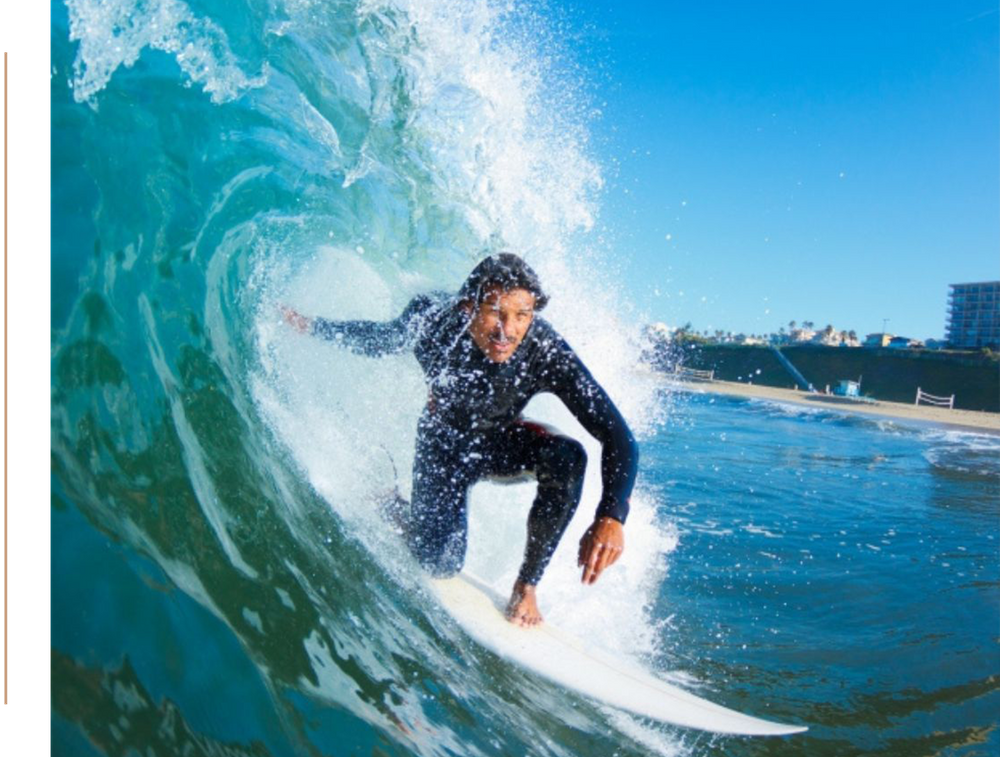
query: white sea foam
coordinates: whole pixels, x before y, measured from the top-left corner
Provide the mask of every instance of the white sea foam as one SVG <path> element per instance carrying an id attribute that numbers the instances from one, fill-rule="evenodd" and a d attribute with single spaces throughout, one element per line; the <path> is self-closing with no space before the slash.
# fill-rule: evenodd
<path id="1" fill-rule="evenodd" d="M 370 2 L 361 7 L 360 15 L 394 13 L 391 29 L 377 50 L 375 40 L 367 40 L 372 55 L 390 53 L 407 79 L 410 107 L 404 141 L 440 197 L 457 203 L 484 245 L 497 238 L 524 255 L 538 271 L 552 298 L 544 315 L 564 334 L 639 433 L 656 425 L 657 383 L 633 367 L 638 361 L 638 327 L 627 319 L 627 304 L 588 247 L 585 234 L 592 226 L 601 174 L 586 152 L 585 132 L 579 123 L 560 124 L 552 114 L 567 109 L 546 101 L 544 55 L 499 32 L 499 13 L 491 2 L 435 2 Z M 302 312 L 341 319 L 385 320 L 397 316 L 409 297 L 423 290 L 456 288 L 477 256 L 474 249 L 461 267 L 426 259 L 404 266 L 378 245 L 314 246 L 308 261 L 287 267 L 275 263 L 272 248 L 259 261 L 267 271 L 257 335 L 261 371 L 254 379 L 254 395 L 265 417 L 296 458 L 313 485 L 353 527 L 353 532 L 389 564 L 408 563 L 374 511 L 373 500 L 397 486 L 408 496 L 416 423 L 427 393 L 420 370 L 410 354 L 373 360 L 292 332 L 277 318 L 277 301 L 289 302 Z M 557 399 L 542 395 L 531 402 L 525 414 L 553 424 L 585 443 L 590 459 L 582 503 L 539 590 L 542 609 L 551 621 L 585 629 L 589 638 L 613 652 L 637 657 L 655 651 L 659 632 L 645 615 L 666 572 L 665 556 L 676 547 L 677 535 L 657 524 L 657 497 L 640 484 L 633 496 L 624 556 L 595 587 L 581 587 L 575 545 L 592 519 L 600 493 L 600 449 Z M 509 591 L 522 555 L 533 484 L 502 487 L 484 483 L 471 490 L 468 569 L 504 591 Z M 331 151 L 332 135 L 319 128 L 315 149 Z M 390 160 L 372 148 L 371 160 Z"/>
<path id="2" fill-rule="evenodd" d="M 251 77 L 244 72 L 230 48 L 225 31 L 210 20 L 196 16 L 183 0 L 65 0 L 69 13 L 70 39 L 79 43 L 72 84 L 74 97 L 78 103 L 89 101 L 107 85 L 115 71 L 121 66 L 132 67 L 146 47 L 171 54 L 192 83 L 200 84 L 216 103 L 228 102 L 249 88 L 262 86 L 267 80 L 267 70 Z"/>
<path id="3" fill-rule="evenodd" d="M 763 527 L 755 525 L 751 523 L 742 527 L 742 529 L 748 533 L 765 536 L 766 538 L 777 539 L 781 539 L 783 535 L 774 533 Z"/>
<path id="4" fill-rule="evenodd" d="M 937 468 L 981 475 L 994 476 L 1000 474 L 1000 436 L 934 428 L 920 431 L 920 437 L 926 444 L 923 456 L 928 463 Z"/>
<path id="5" fill-rule="evenodd" d="M 675 757 L 691 753 L 691 748 L 676 731 L 610 708 L 604 708 L 605 713 L 612 724 L 619 730 L 651 753 L 666 757 Z"/>

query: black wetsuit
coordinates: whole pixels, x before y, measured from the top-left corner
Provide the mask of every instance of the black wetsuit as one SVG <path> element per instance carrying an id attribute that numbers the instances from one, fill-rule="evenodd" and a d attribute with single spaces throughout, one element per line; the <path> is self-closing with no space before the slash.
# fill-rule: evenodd
<path id="1" fill-rule="evenodd" d="M 529 515 L 527 547 L 519 578 L 529 584 L 537 584 L 580 500 L 587 455 L 579 442 L 521 418 L 521 412 L 532 396 L 546 391 L 558 396 L 589 433 L 601 442 L 603 494 L 596 513 L 625 523 L 636 474 L 638 454 L 636 442 L 617 408 L 568 345 L 546 321 L 536 316 L 514 354 L 502 364 L 491 361 L 476 345 L 467 330 L 470 320 L 453 295 L 431 295 L 414 298 L 399 318 L 389 322 L 313 320 L 312 334 L 340 343 L 358 354 L 377 356 L 413 349 L 427 379 L 431 396 L 419 422 L 413 474 L 413 493 L 407 538 L 412 551 L 426 569 L 436 575 L 449 575 L 460 571 L 467 548 L 467 490 L 480 478 L 533 473 L 539 488 Z"/>

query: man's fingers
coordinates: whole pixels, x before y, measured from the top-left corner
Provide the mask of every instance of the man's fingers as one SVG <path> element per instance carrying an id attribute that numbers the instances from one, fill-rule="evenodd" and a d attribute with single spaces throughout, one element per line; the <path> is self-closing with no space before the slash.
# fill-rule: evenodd
<path id="1" fill-rule="evenodd" d="M 605 545 L 602 549 L 599 558 L 591 583 L 595 583 L 603 571 L 610 563 L 612 560 L 613 549 Z"/>
<path id="2" fill-rule="evenodd" d="M 581 560 L 581 564 L 585 563 L 586 567 L 581 581 L 586 584 L 592 584 L 597 581 L 603 570 L 615 563 L 623 552 L 623 548 L 595 542 L 585 560 Z"/>
<path id="3" fill-rule="evenodd" d="M 592 545 L 590 553 L 586 561 L 586 568 L 583 575 L 583 583 L 587 584 L 591 584 L 595 582 L 603 570 L 607 563 L 607 557 L 609 550 L 606 545 L 597 542 Z"/>
<path id="4" fill-rule="evenodd" d="M 590 573 L 597 571 L 599 563 L 600 557 L 603 551 L 603 545 L 599 543 L 595 543 L 592 547 L 587 560 L 587 572 Z"/>
<path id="5" fill-rule="evenodd" d="M 592 584 L 596 582 L 603 570 L 617 561 L 624 549 L 624 542 L 621 524 L 609 518 L 598 518 L 584 535 L 580 542 L 578 557 L 578 566 L 583 567 L 582 582 L 586 584 Z"/>
<path id="6" fill-rule="evenodd" d="M 595 568 L 597 555 L 600 549 L 591 544 L 587 552 L 581 554 L 580 563 L 584 568 L 582 579 L 583 583 L 590 583 L 589 579 Z"/>
<path id="7" fill-rule="evenodd" d="M 606 551 L 608 555 L 607 561 L 604 567 L 609 567 L 618 560 L 623 552 L 623 547 L 609 547 Z"/>

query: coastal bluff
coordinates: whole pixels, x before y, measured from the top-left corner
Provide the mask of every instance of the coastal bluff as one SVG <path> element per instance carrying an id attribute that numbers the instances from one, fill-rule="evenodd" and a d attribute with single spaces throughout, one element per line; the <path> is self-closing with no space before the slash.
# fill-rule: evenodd
<path id="1" fill-rule="evenodd" d="M 781 352 L 818 391 L 837 386 L 841 380 L 861 381 L 860 394 L 888 402 L 913 403 L 918 388 L 933 395 L 946 396 L 955 395 L 955 408 L 1000 413 L 1000 362 L 995 355 L 925 350 L 872 349 L 797 345 L 780 347 Z M 693 370 L 712 371 L 716 380 L 794 389 L 794 381 L 771 347 L 705 344 L 675 345 L 667 360 L 661 355 L 655 366 L 668 371 L 677 365 Z"/>

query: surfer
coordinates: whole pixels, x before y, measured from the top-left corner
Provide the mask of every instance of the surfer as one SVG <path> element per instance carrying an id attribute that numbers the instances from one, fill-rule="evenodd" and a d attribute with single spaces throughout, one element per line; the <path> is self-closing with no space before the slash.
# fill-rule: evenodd
<path id="1" fill-rule="evenodd" d="M 478 263 L 457 294 L 417 295 L 392 322 L 336 321 L 302 315 L 290 308 L 283 308 L 283 319 L 296 330 L 335 342 L 356 353 L 374 357 L 412 349 L 425 374 L 430 394 L 418 425 L 412 496 L 402 529 L 410 549 L 426 570 L 441 578 L 461 571 L 467 546 L 467 491 L 479 479 L 533 474 L 539 487 L 528 517 L 526 550 L 507 608 L 507 618 L 524 627 L 542 622 L 535 589 L 578 505 L 583 486 L 587 456 L 581 443 L 548 427 L 524 419 L 520 414 L 532 396 L 547 391 L 559 397 L 584 428 L 602 444 L 601 466 L 603 490 L 594 520 L 579 543 L 578 558 L 584 584 L 592 584 L 623 554 L 625 522 L 637 467 L 638 452 L 635 440 L 618 409 L 570 347 L 544 319 L 535 316 L 549 301 L 534 271 L 517 255 L 501 252 Z"/>

